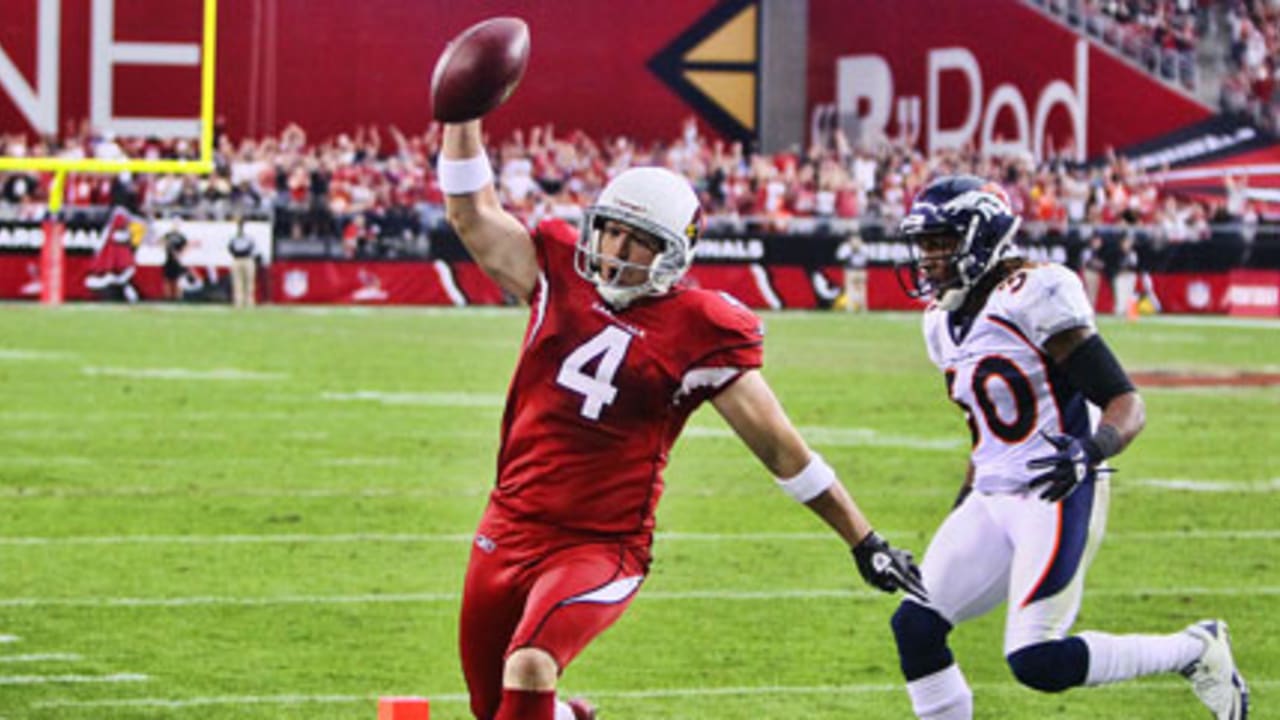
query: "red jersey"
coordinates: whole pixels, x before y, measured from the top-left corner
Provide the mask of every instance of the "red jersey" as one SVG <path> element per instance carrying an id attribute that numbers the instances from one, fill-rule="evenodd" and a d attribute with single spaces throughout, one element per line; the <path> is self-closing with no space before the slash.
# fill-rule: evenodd
<path id="1" fill-rule="evenodd" d="M 490 497 L 495 510 L 508 517 L 577 532 L 619 534 L 651 532 L 670 448 L 693 410 L 747 370 L 762 366 L 762 322 L 747 308 L 726 294 L 694 288 L 678 288 L 664 295 L 637 300 L 621 311 L 612 310 L 574 268 L 576 230 L 562 221 L 554 220 L 542 223 L 532 235 L 540 270 L 523 349 L 508 394 L 502 429 L 497 484 Z"/>

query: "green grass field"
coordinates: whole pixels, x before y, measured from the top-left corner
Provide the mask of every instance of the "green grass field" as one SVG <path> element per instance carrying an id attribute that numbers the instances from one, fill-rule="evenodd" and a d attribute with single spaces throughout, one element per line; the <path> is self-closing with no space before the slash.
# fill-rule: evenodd
<path id="1" fill-rule="evenodd" d="M 202 309 L 5 306 L 0 315 L 0 718 L 44 720 L 119 718 L 374 719 L 379 695 L 428 695 L 436 720 L 468 717 L 455 649 L 457 597 L 471 532 L 492 480 L 501 404 L 525 322 L 522 311 Z M 782 493 L 710 409 L 701 410 L 674 451 L 660 517 L 654 572 L 629 613 L 582 655 L 563 677 L 564 690 L 592 696 L 607 719 L 909 718 L 887 622 L 897 602 L 864 588 L 838 540 Z M 1206 616 L 1230 620 L 1239 660 L 1254 688 L 1255 718 L 1280 717 L 1280 511 L 1280 387 L 1149 391 L 1147 432 L 1117 463 L 1108 540 L 1094 564 L 1078 629 L 1167 633 Z M 767 376 L 810 441 L 830 459 L 878 527 L 897 543 L 920 551 L 949 508 L 964 467 L 968 431 L 923 352 L 916 317 L 901 315 L 768 314 Z M 976 691 L 979 718 L 1206 718 L 1186 683 L 1176 676 L 1049 697 L 1017 687 L 1000 657 L 1001 610 L 957 630 L 953 646 Z M 1280 371 L 1280 325 L 1160 319 L 1127 326 L 1103 320 L 1102 330 L 1129 369 Z"/>

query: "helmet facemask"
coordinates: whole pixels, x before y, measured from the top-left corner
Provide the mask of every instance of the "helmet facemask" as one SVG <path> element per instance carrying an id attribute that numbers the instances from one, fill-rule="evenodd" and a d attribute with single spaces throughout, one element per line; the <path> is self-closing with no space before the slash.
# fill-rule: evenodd
<path id="1" fill-rule="evenodd" d="M 665 214 L 627 209 L 631 204 L 622 194 L 630 189 L 626 183 L 633 180 L 653 180 L 652 169 L 627 171 L 635 174 L 623 179 L 620 190 L 611 193 L 608 187 L 598 202 L 584 211 L 584 219 L 575 254 L 575 267 L 579 275 L 594 285 L 603 299 L 616 309 L 624 308 L 641 297 L 666 294 L 683 276 L 693 261 L 692 247 L 697 235 L 699 215 L 696 198 L 683 178 L 660 176 L 659 182 L 667 180 L 688 196 L 673 195 L 672 186 L 652 185 L 655 194 L 646 207 L 677 207 Z M 629 231 L 641 233 L 656 240 L 660 246 L 647 264 L 625 261 L 603 251 L 604 226 L 609 220 L 624 225 Z M 637 282 L 622 282 L 638 275 L 643 278 Z"/>
<path id="2" fill-rule="evenodd" d="M 908 295 L 914 298 L 931 298 L 944 310 L 952 310 L 959 307 L 969 288 L 964 271 L 973 259 L 965 253 L 965 240 L 950 232 L 934 232 L 913 237 L 908 245 L 910 256 L 906 269 L 910 285 L 906 287 Z M 953 244 L 946 256 L 938 252 L 928 254 L 926 245 L 948 241 Z M 934 273 L 941 278 L 932 277 L 927 269 L 929 263 L 945 263 L 946 273 Z M 898 279 L 902 281 L 902 269 Z"/>
<path id="3" fill-rule="evenodd" d="M 962 308 L 970 290 L 1004 259 L 1018 254 L 1014 241 L 1021 218 L 1010 212 L 1004 197 L 972 186 L 979 182 L 975 177 L 936 181 L 923 191 L 902 223 L 901 231 L 909 246 L 912 259 L 904 266 L 896 266 L 897 279 L 909 296 L 915 298 L 932 297 L 938 309 L 950 312 Z M 929 262 L 943 261 L 949 271 L 941 282 L 930 278 L 924 268 L 925 260 L 922 244 L 944 238 L 953 238 L 956 244 L 945 258 L 935 253 Z"/>

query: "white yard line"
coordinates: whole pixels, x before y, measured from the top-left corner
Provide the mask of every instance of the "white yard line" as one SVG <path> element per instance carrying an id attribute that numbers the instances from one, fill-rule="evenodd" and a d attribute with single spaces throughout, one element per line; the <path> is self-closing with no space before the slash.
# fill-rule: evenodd
<path id="1" fill-rule="evenodd" d="M 474 497 L 487 495 L 490 490 L 489 485 L 445 491 L 431 489 L 407 490 L 395 488 L 302 488 L 192 487 L 180 484 L 169 486 L 110 486 L 82 488 L 68 487 L 0 487 L 0 497 L 15 499 L 84 497 L 230 497 L 303 499 L 308 498 L 419 498 Z M 0 465 L 8 459 L 0 458 Z"/>
<path id="2" fill-rule="evenodd" d="M 177 380 L 252 381 L 279 381 L 288 377 L 284 373 L 263 372 L 230 368 L 219 368 L 207 370 L 199 370 L 187 368 L 147 368 L 86 366 L 81 369 L 82 374 L 93 376 L 119 377 L 129 379 L 154 380 Z"/>
<path id="3" fill-rule="evenodd" d="M 145 708 L 182 709 L 214 706 L 336 704 L 375 703 L 380 696 L 373 694 L 282 694 L 278 695 L 229 695 L 181 698 L 140 698 L 85 700 L 62 698 L 37 701 L 30 706 L 39 709 L 64 708 Z M 586 690 L 575 688 L 572 694 L 583 694 L 593 699 L 649 699 L 818 695 L 822 696 L 841 695 L 894 694 L 905 692 L 900 683 L 864 683 L 862 684 L 799 686 L 775 685 L 749 686 L 715 686 L 630 690 Z M 1188 685 L 1185 681 L 1172 680 L 1140 683 L 1123 683 L 1096 688 L 1095 692 L 1110 692 L 1187 691 Z M 1011 680 L 1003 682 L 972 682 L 972 688 L 979 693 L 1025 693 L 1026 689 Z M 460 693 L 437 693 L 424 695 L 432 704 L 458 704 L 468 702 L 468 696 Z M 1280 680 L 1249 678 L 1250 687 L 1280 687 Z"/>
<path id="4" fill-rule="evenodd" d="M 119 423 L 128 420 L 141 420 L 154 421 L 158 414 L 154 412 L 141 412 L 128 405 L 120 405 L 112 409 L 98 409 L 88 412 L 84 412 L 77 408 L 70 408 L 63 412 L 52 411 L 0 410 L 0 422 L 6 421 L 25 422 L 47 420 L 69 421 L 79 425 L 89 422 Z M 298 412 L 272 411 L 238 411 L 230 410 L 217 412 L 180 410 L 172 412 L 171 417 L 184 423 L 199 421 L 224 422 L 235 419 L 261 420 L 265 421 L 282 420 L 297 420 Z M 285 431 L 286 437 L 291 433 Z"/>
<path id="5" fill-rule="evenodd" d="M 1261 318 L 1244 318 L 1221 316 L 1180 315 L 1161 315 L 1141 318 L 1140 324 L 1147 324 L 1192 327 L 1223 327 L 1276 330 L 1280 328 L 1280 322 L 1273 319 Z M 1111 318 L 1107 318 L 1108 323 L 1118 324 L 1122 321 Z"/>
<path id="6" fill-rule="evenodd" d="M 417 593 L 413 594 L 370 594 L 364 595 L 244 597 L 216 596 L 203 596 L 160 598 L 16 598 L 0 599 L 0 608 L 82 607 L 91 608 L 164 608 L 221 606 L 234 607 L 378 604 L 427 604 L 445 602 L 456 602 L 458 595 L 454 593 Z"/>
<path id="7" fill-rule="evenodd" d="M 1179 395 L 1226 396 L 1247 396 L 1251 399 L 1270 400 L 1272 395 L 1280 393 L 1280 385 L 1270 385 L 1266 386 L 1250 385 L 1212 384 L 1177 386 L 1143 386 L 1139 382 L 1140 390 L 1143 394 L 1164 393 Z"/>
<path id="8" fill-rule="evenodd" d="M 338 595 L 289 595 L 254 597 L 210 596 L 134 598 L 123 597 L 45 598 L 33 597 L 0 599 L 0 608 L 17 609 L 56 607 L 108 608 L 127 609 L 160 607 L 169 608 L 221 606 L 226 607 L 247 607 L 456 603 L 459 597 L 456 592 Z M 736 590 L 717 589 L 674 591 L 641 591 L 638 602 L 697 601 L 705 600 L 755 602 L 760 601 L 824 599 L 869 599 L 882 598 L 883 594 L 873 590 L 826 589 Z M 1088 591 L 1091 597 L 1184 597 L 1188 596 L 1229 597 L 1247 596 L 1251 597 L 1280 596 L 1280 586 L 1244 586 L 1240 587 L 1185 587 L 1095 588 Z"/>
<path id="9" fill-rule="evenodd" d="M 15 547 L 27 546 L 126 545 L 229 545 L 284 544 L 403 543 L 413 544 L 453 543 L 468 543 L 474 538 L 474 533 L 366 533 L 179 535 L 51 536 L 0 536 L 0 546 Z M 1107 534 L 1106 540 L 1114 542 L 1135 541 L 1222 540 L 1263 540 L 1280 539 L 1280 528 L 1265 529 L 1208 530 L 1204 529 L 1115 532 Z M 755 532 L 733 533 L 698 532 L 657 532 L 654 539 L 659 543 L 674 542 L 830 542 L 833 536 L 828 532 Z M 891 536 L 904 536 L 911 533 L 899 530 L 887 532 Z"/>
<path id="10" fill-rule="evenodd" d="M 179 709 L 231 705 L 289 705 L 375 703 L 379 695 L 343 695 L 331 694 L 323 695 L 283 694 L 267 696 L 220 696 L 177 698 L 141 698 L 90 700 L 56 699 L 34 702 L 31 707 L 43 709 L 56 708 L 150 708 Z M 459 694 L 443 694 L 429 697 L 431 703 L 458 703 L 466 701 L 466 696 Z"/>
<path id="11" fill-rule="evenodd" d="M 1205 493 L 1223 493 L 1230 492 L 1253 493 L 1271 493 L 1280 491 L 1280 478 L 1273 478 L 1268 481 L 1256 482 L 1219 481 L 1170 478 L 1172 479 L 1153 478 L 1151 479 L 1137 479 L 1129 482 L 1136 485 L 1167 490 L 1175 490 Z"/>
<path id="12" fill-rule="evenodd" d="M 330 392 L 321 393 L 321 399 L 333 401 L 345 401 L 374 402 L 385 405 L 401 405 L 439 407 L 483 407 L 502 408 L 505 403 L 505 396 L 495 393 L 449 392 L 389 392 L 369 390 L 360 390 L 346 393 Z"/>
<path id="13" fill-rule="evenodd" d="M 0 635 L 0 644 L 11 644 L 16 643 L 21 641 L 21 637 L 14 635 L 9 634 Z"/>
<path id="14" fill-rule="evenodd" d="M 117 673 L 115 674 L 97 676 L 93 675 L 68 674 L 58 675 L 32 675 L 0 676 L 0 686 L 9 685 L 79 684 L 106 684 L 147 682 L 150 678 L 146 674 L 130 673 Z"/>
<path id="15" fill-rule="evenodd" d="M 0 664 L 6 663 L 49 662 L 77 662 L 82 660 L 82 656 L 74 653 L 35 653 L 31 654 L 5 655 L 0 655 Z"/>
<path id="16" fill-rule="evenodd" d="M 222 465 L 249 466 L 266 464 L 274 466 L 281 463 L 282 458 L 278 456 L 247 456 L 221 457 L 214 461 L 204 457 L 169 457 L 117 456 L 95 459 L 79 456 L 51 454 L 47 455 L 18 455 L 0 456 L 0 465 L 35 465 L 134 464 L 165 467 L 206 467 L 212 462 Z M 290 458 L 290 464 L 327 467 L 368 466 L 431 466 L 432 459 L 424 454 L 386 457 L 362 457 L 354 456 Z M 0 439 L 11 440 L 56 438 L 71 443 L 88 435 L 77 433 L 7 432 L 0 430 Z M 231 439 L 228 434 L 191 431 L 166 433 L 166 437 L 172 440 L 190 439 L 193 444 L 202 441 L 206 443 Z M 83 490 L 85 494 L 97 495 L 138 494 L 117 492 L 108 486 L 99 490 L 91 489 Z M 474 433 L 449 433 L 447 437 L 488 437 L 491 433 L 478 431 Z M 25 488 L 17 494 L 27 495 L 36 488 Z M 10 489 L 0 489 L 0 496 L 14 491 Z M 253 494 L 260 494 L 262 489 L 253 489 Z M 170 494 L 171 489 L 159 494 Z M 444 434 L 435 434 L 437 440 Z"/>
<path id="17" fill-rule="evenodd" d="M 70 360 L 75 358 L 74 354 L 61 351 L 52 351 L 16 348 L 0 348 L 0 361 L 27 361 L 50 360 Z"/>
<path id="18" fill-rule="evenodd" d="M 320 458 L 312 461 L 316 464 L 324 466 L 343 467 L 363 467 L 368 466 L 373 467 L 392 466 L 427 462 L 427 458 L 389 457 L 336 457 L 334 458 Z"/>
<path id="19" fill-rule="evenodd" d="M 804 426 L 797 429 L 812 445 L 852 447 L 866 446 L 948 451 L 960 448 L 968 443 L 962 439 L 950 438 L 934 438 L 884 433 L 870 428 L 819 426 Z M 689 426 L 681 433 L 681 438 L 700 439 L 737 439 L 736 435 L 727 427 Z"/>
<path id="20" fill-rule="evenodd" d="M 469 542 L 474 536 L 470 534 L 401 534 L 382 533 L 310 534 L 186 536 L 182 535 L 161 535 L 53 537 L 0 537 L 0 546 L 112 545 L 169 545 L 308 544 L 351 543 L 454 543 Z"/>
<path id="21" fill-rule="evenodd" d="M 97 487 L 0 486 L 1 498 L 195 496 L 223 497 L 319 498 L 323 497 L 346 498 L 384 497 L 397 498 L 472 497 L 489 493 L 488 485 L 444 491 L 430 488 L 410 489 L 387 487 L 350 488 L 346 487 L 193 487 L 183 483 L 172 485 L 101 486 Z M 1181 479 L 1157 479 L 1118 479 L 1111 484 L 1113 492 L 1163 492 L 1196 489 L 1180 485 L 1184 483 L 1224 487 L 1223 491 L 1261 493 L 1280 492 L 1276 479 L 1257 481 Z M 53 464 L 80 465 L 105 462 L 105 460 L 66 455 L 0 455 L 0 464 L 27 465 Z M 906 488 L 863 487 L 861 493 L 890 493 L 901 496 L 954 496 L 954 487 L 944 484 Z M 208 460 L 200 458 L 134 458 L 109 458 L 113 461 L 168 466 L 207 464 Z M 703 488 L 686 487 L 678 482 L 667 488 L 665 495 L 675 497 L 698 496 L 741 495 L 745 492 L 723 493 Z M 306 461 L 320 466 L 349 464 L 353 466 L 383 464 L 383 459 L 340 458 L 313 458 Z M 278 458 L 257 458 L 243 457 L 227 461 L 244 465 L 278 462 Z M 430 462 L 425 456 L 403 459 L 406 466 Z M 398 458 L 386 458 L 387 464 L 400 464 Z"/>
<path id="22" fill-rule="evenodd" d="M 6 456 L 0 456 L 0 464 L 27 465 L 43 465 L 58 464 L 87 465 L 93 462 L 88 458 L 79 456 L 61 455 L 52 454 L 46 455 L 16 456 L 12 455 Z"/>

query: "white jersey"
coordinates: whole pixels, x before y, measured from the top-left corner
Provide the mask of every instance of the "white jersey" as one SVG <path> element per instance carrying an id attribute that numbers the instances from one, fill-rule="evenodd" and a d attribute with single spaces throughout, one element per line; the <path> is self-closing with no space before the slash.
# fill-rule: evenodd
<path id="1" fill-rule="evenodd" d="M 1093 312 L 1079 277 L 1059 264 L 1034 265 L 1014 272 L 991 292 L 983 308 L 964 326 L 955 315 L 930 306 L 922 319 L 926 346 L 931 360 L 945 375 L 950 397 L 965 410 L 973 438 L 974 488 L 983 493 L 1006 493 L 1022 491 L 1034 474 L 1026 469 L 1027 461 L 1056 451 L 1041 435 L 1041 431 L 1083 437 L 1091 433 L 1100 414 L 1068 380 L 1064 371 L 1054 365 L 1044 348 L 1047 339 L 1062 331 L 1079 327 L 1093 327 Z"/>

